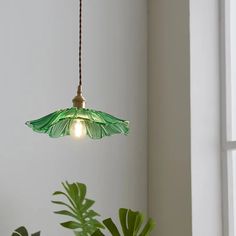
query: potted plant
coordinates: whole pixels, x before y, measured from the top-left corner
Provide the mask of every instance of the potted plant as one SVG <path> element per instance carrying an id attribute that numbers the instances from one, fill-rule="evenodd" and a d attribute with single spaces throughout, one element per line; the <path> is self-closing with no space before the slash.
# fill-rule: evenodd
<path id="1" fill-rule="evenodd" d="M 29 236 L 27 229 L 23 226 L 20 227 L 13 232 L 12 235 L 13 236 Z M 40 236 L 40 232 L 36 232 L 36 233 L 31 234 L 31 236 Z"/>
<path id="2" fill-rule="evenodd" d="M 137 211 L 133 211 L 129 209 L 123 208 L 119 208 L 119 218 L 122 231 L 123 232 L 119 232 L 118 228 L 115 224 L 111 218 L 106 219 L 101 222 L 97 219 L 101 215 L 92 209 L 91 209 L 95 202 L 96 201 L 86 198 L 87 189 L 86 185 L 78 182 L 73 183 L 63 182 L 62 185 L 65 191 L 57 191 L 53 193 L 53 197 L 61 197 L 64 199 L 58 200 L 54 200 L 51 202 L 64 208 L 57 211 L 53 213 L 65 216 L 71 218 L 71 220 L 59 223 L 64 227 L 73 231 L 76 236 L 103 236 L 107 235 L 105 230 L 107 230 L 111 236 L 149 236 L 151 232 L 155 226 L 155 222 L 150 217 L 144 225 L 144 215 Z M 12 236 L 29 236 L 28 232 L 26 228 L 22 226 L 13 232 Z M 40 232 L 36 232 L 38 233 L 31 234 L 31 236 L 40 236 Z"/>

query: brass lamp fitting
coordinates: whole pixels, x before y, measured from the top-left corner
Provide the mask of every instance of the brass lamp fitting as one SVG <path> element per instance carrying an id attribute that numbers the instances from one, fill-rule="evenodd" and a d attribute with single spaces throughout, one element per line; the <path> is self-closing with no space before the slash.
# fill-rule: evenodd
<path id="1" fill-rule="evenodd" d="M 79 108 L 85 108 L 85 99 L 82 95 L 82 86 L 80 85 L 78 86 L 77 95 L 73 98 L 72 103 L 73 101 L 73 106 Z"/>

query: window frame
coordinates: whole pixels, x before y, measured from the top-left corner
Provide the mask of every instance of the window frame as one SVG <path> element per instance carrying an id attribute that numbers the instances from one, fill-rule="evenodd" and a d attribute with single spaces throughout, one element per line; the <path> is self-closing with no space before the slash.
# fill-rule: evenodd
<path id="1" fill-rule="evenodd" d="M 232 187 L 234 184 L 232 155 L 231 151 L 236 150 L 236 141 L 230 141 L 229 137 L 231 118 L 230 112 L 231 108 L 230 80 L 231 79 L 230 74 L 231 66 L 230 55 L 230 0 L 221 0 L 220 11 L 220 26 L 221 55 L 220 54 L 221 62 L 221 125 L 221 139 L 222 161 L 222 187 L 223 209 L 223 232 L 224 236 L 236 236 L 236 231 L 234 205 L 235 203 L 233 199 L 234 191 Z"/>

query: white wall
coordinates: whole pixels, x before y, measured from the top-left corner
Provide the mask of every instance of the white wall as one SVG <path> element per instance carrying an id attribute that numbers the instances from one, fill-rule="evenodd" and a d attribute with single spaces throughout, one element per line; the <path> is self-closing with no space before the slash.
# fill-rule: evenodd
<path id="1" fill-rule="evenodd" d="M 158 223 L 155 235 L 162 236 L 222 236 L 222 217 L 220 132 L 220 97 L 219 26 L 219 0 L 183 0 L 179 1 L 169 0 L 149 0 L 149 70 L 150 74 L 149 79 L 149 142 L 150 153 L 149 164 L 150 172 L 149 197 L 150 201 L 149 210 Z"/>
<path id="2" fill-rule="evenodd" d="M 234 22 L 236 21 L 236 14 L 235 16 L 236 8 L 236 2 L 234 1 L 229 1 L 229 12 L 227 17 L 229 18 L 230 24 L 229 28 L 230 32 L 229 31 L 230 37 L 229 41 L 230 45 L 230 59 L 229 59 L 232 64 L 233 65 L 235 64 L 236 58 L 236 47 L 234 42 L 236 41 L 236 31 Z M 230 70 L 230 75 L 231 97 L 231 107 L 232 111 L 231 112 L 231 117 L 229 117 L 232 123 L 231 122 L 232 133 L 230 134 L 230 138 L 235 141 L 236 137 L 236 121 L 235 123 L 236 117 L 236 92 L 235 94 L 236 86 L 236 68 L 233 66 L 229 66 L 228 66 Z"/>
<path id="3" fill-rule="evenodd" d="M 191 152 L 192 174 L 192 198 L 193 232 L 193 236 L 200 236 L 204 235 L 211 236 L 218 236 L 222 235 L 222 208 L 221 185 L 221 172 L 220 117 L 220 69 L 219 50 L 220 46 L 219 39 L 219 0 L 213 0 L 207 1 L 201 0 L 191 0 L 190 9 L 191 55 Z"/>
<path id="4" fill-rule="evenodd" d="M 191 196 L 190 143 L 190 75 L 189 18 L 189 0 L 183 0 L 177 1 L 169 0 L 149 0 L 149 74 L 149 154 L 149 166 L 150 170 L 149 177 L 149 198 L 150 202 L 149 207 L 150 214 L 156 219 L 158 225 L 154 234 L 160 236 L 190 236 L 192 228 L 191 225 Z"/>
<path id="5" fill-rule="evenodd" d="M 26 120 L 40 117 L 59 108 L 70 107 L 72 99 L 76 92 L 77 76 L 77 0 L 72 0 L 0 0 L 0 100 L 1 114 L 0 118 L 1 128 L 0 161 L 0 235 L 9 235 L 14 228 L 21 225 L 27 225 L 31 231 L 41 229 L 44 235 L 64 235 L 70 232 L 61 228 L 58 223 L 62 221 L 61 217 L 54 216 L 52 211 L 56 209 L 50 202 L 52 192 L 60 187 L 60 182 L 65 180 L 85 182 L 88 186 L 88 196 L 97 200 L 95 207 L 105 217 L 111 216 L 115 218 L 119 207 L 126 207 L 146 211 L 147 203 L 146 193 L 147 189 L 147 124 L 146 73 L 146 0 L 95 0 L 85 1 L 84 8 L 84 94 L 87 99 L 87 107 L 103 110 L 131 121 L 131 133 L 128 137 L 116 136 L 99 141 L 84 140 L 76 141 L 70 138 L 50 139 L 46 136 L 34 133 L 23 124 Z"/>
<path id="6" fill-rule="evenodd" d="M 231 124 L 232 132 L 231 136 L 232 140 L 235 140 L 236 136 L 236 121 L 235 123 L 236 117 L 236 88 L 236 67 L 232 65 L 234 65 L 236 61 L 236 43 L 235 45 L 236 37 L 236 31 L 235 27 L 236 17 L 235 13 L 236 11 L 236 2 L 234 1 L 229 1 L 230 5 L 230 23 L 231 21 L 230 28 L 230 41 L 231 61 L 231 67 L 230 65 L 231 73 L 230 77 L 231 81 L 231 114 Z M 236 161 L 235 156 L 236 158 L 236 153 L 234 150 L 232 153 L 233 157 L 232 158 L 233 167 L 232 169 L 233 181 L 233 199 L 235 199 L 236 199 Z M 233 204 L 233 214 L 234 220 L 233 218 L 234 226 L 234 230 L 235 232 L 236 224 L 236 207 L 235 200 L 234 200 L 232 204 Z"/>

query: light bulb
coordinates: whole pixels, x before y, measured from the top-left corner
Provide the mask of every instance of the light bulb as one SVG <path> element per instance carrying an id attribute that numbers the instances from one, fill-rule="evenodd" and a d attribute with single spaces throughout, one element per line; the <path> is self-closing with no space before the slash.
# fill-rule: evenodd
<path id="1" fill-rule="evenodd" d="M 76 138 L 81 138 L 86 135 L 86 128 L 82 121 L 78 120 L 75 120 L 72 125 L 71 128 L 70 134 Z"/>

